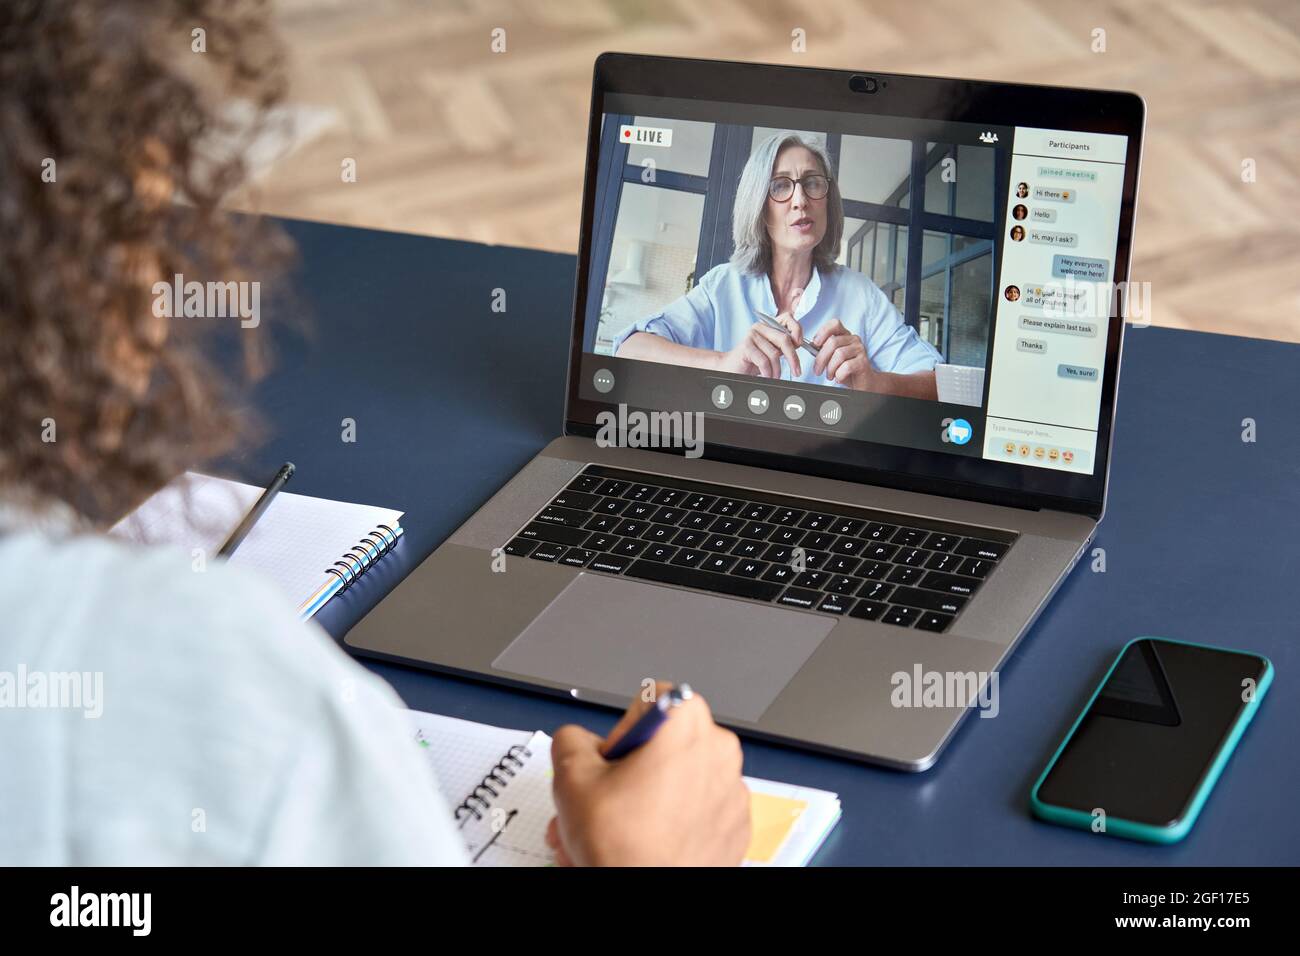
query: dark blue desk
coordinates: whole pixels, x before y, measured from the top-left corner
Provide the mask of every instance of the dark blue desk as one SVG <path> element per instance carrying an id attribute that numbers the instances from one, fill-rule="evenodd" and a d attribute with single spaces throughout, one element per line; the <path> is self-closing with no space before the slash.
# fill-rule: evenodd
<path id="1" fill-rule="evenodd" d="M 1294 394 L 1300 346 L 1141 327 L 1127 334 L 1109 508 L 1095 545 L 1105 549 L 1105 574 L 1081 563 L 1001 675 L 1001 713 L 996 719 L 968 719 L 934 770 L 907 775 L 747 741 L 746 773 L 837 791 L 845 816 L 816 861 L 829 864 L 1295 864 L 1300 861 L 1299 767 L 1296 740 L 1300 709 L 1295 690 L 1300 554 L 1300 431 Z M 406 534 L 396 553 L 320 614 L 319 622 L 338 637 L 561 429 L 574 265 L 570 256 L 289 221 L 301 258 L 295 282 L 313 330 L 308 336 L 290 327 L 284 306 L 263 309 L 278 348 L 277 369 L 251 396 L 272 428 L 266 446 L 232 464 L 250 479 L 264 478 L 286 457 L 299 465 L 293 491 L 406 509 Z M 1030 818 L 1026 803 L 1030 785 L 1122 643 L 1148 633 L 1257 651 L 1273 659 L 1276 681 L 1189 839 L 1173 848 L 1156 848 L 1045 825 Z M 499 725 L 550 731 L 570 720 L 606 731 L 615 715 L 560 700 L 386 665 L 367 664 L 393 684 L 409 706 Z M 1240 441 L 1245 416 L 1259 423 L 1256 444 Z M 355 419 L 357 442 L 341 442 L 343 418 Z M 506 290 L 506 313 L 491 310 L 495 288 Z"/>

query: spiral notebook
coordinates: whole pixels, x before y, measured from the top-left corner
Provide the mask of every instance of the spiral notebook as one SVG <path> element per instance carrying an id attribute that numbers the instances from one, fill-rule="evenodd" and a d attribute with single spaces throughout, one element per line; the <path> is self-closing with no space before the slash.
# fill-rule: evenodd
<path id="1" fill-rule="evenodd" d="M 544 838 L 555 809 L 552 797 L 551 739 L 546 733 L 511 730 L 418 711 L 407 711 L 411 734 L 431 764 L 463 838 L 472 863 L 478 866 L 524 867 L 554 865 L 554 857 Z M 752 838 L 745 859 L 746 866 L 804 866 L 836 825 L 841 815 L 840 801 L 834 793 L 746 777 L 751 794 Z"/>
<path id="2" fill-rule="evenodd" d="M 330 599 L 343 591 L 394 546 L 401 535 L 402 511 L 281 492 L 228 560 L 231 565 L 245 567 L 269 581 L 294 602 L 301 617 L 310 618 Z M 212 560 L 227 537 L 261 495 L 265 488 L 188 471 L 144 502 L 109 531 L 111 536 L 145 546 L 170 546 L 186 550 L 194 563 Z"/>

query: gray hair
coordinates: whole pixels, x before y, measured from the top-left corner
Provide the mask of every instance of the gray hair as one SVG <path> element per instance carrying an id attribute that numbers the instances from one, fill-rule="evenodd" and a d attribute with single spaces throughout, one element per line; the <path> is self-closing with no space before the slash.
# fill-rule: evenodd
<path id="1" fill-rule="evenodd" d="M 766 207 L 769 185 L 779 152 L 789 145 L 801 145 L 814 154 L 830 182 L 826 200 L 827 227 L 824 237 L 813 250 L 814 267 L 824 271 L 834 268 L 838 254 L 845 224 L 841 194 L 832 172 L 830 157 L 822 146 L 795 133 L 783 132 L 771 136 L 752 152 L 742 172 L 733 209 L 732 229 L 734 250 L 730 261 L 743 272 L 751 274 L 765 274 L 770 271 L 772 260 L 771 242 L 766 225 Z"/>

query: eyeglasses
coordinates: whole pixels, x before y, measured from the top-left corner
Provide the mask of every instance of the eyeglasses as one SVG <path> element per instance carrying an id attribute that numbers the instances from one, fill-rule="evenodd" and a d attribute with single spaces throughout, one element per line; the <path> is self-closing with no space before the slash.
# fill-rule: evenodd
<path id="1" fill-rule="evenodd" d="M 792 198 L 796 182 L 802 186 L 805 196 L 810 199 L 816 200 L 824 198 L 828 192 L 830 181 L 828 177 L 818 174 L 810 174 L 802 177 L 797 181 L 787 176 L 776 176 L 771 179 L 769 185 L 769 197 L 778 202 L 786 202 Z"/>

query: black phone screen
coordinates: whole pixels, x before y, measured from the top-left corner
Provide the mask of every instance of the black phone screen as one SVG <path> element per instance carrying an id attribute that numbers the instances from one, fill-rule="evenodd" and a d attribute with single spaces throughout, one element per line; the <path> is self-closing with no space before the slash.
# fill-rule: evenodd
<path id="1" fill-rule="evenodd" d="M 1230 733 L 1265 674 L 1267 663 L 1258 656 L 1145 638 L 1128 646 L 1040 787 L 1039 798 L 1045 803 L 1091 813 L 1100 808 L 1109 816 L 1166 828 L 1179 822 L 1226 736 Z"/>

